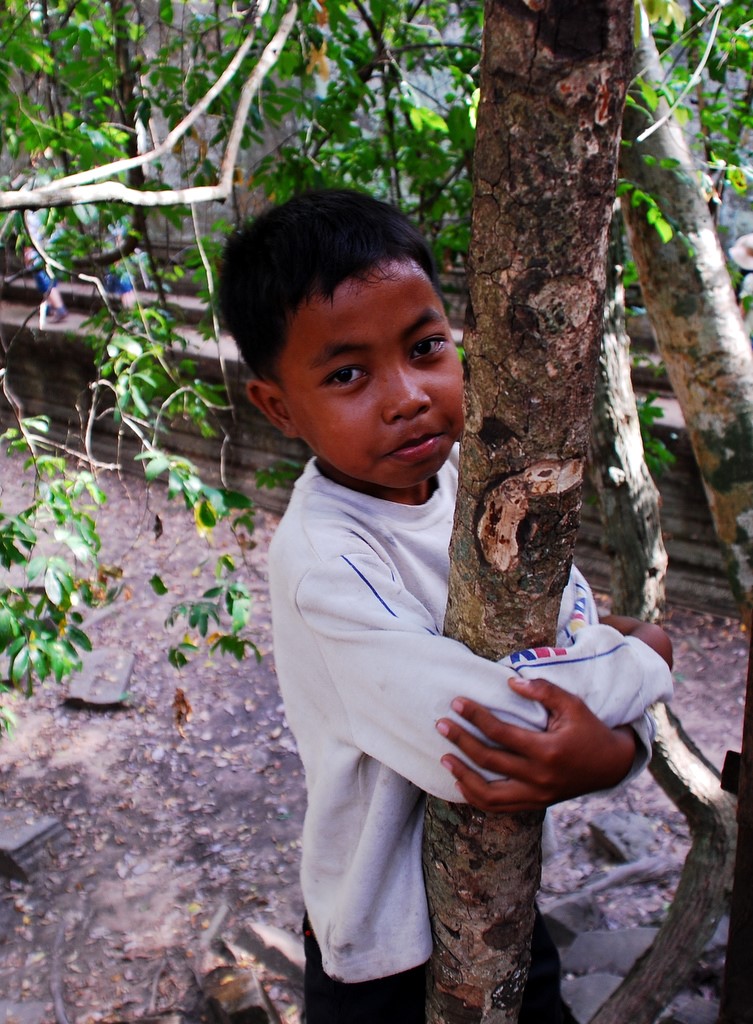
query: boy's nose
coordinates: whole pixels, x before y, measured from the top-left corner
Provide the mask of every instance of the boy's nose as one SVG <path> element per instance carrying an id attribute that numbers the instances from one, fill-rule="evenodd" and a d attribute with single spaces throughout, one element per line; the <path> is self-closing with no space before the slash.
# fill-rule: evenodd
<path id="1" fill-rule="evenodd" d="M 386 422 L 391 422 L 398 419 L 411 419 L 428 409 L 431 403 L 426 390 L 415 376 L 408 374 L 400 374 L 395 376 L 386 384 L 383 408 L 383 415 Z"/>

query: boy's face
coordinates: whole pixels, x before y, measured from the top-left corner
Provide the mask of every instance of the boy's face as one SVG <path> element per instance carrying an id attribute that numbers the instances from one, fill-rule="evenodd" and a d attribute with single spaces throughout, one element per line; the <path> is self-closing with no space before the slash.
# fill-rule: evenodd
<path id="1" fill-rule="evenodd" d="M 462 429 L 462 368 L 440 300 L 424 272 L 412 262 L 394 262 L 378 267 L 366 280 L 346 279 L 335 291 L 332 301 L 316 296 L 292 317 L 277 369 L 277 380 L 252 380 L 247 387 L 251 401 L 287 436 L 303 438 L 315 453 L 321 473 L 355 491 L 404 504 L 423 504 L 431 494 L 431 481 L 448 456 Z"/>

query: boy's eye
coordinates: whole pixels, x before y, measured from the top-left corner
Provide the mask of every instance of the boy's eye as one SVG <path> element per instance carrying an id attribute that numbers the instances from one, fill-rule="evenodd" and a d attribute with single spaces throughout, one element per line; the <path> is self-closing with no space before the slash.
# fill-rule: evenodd
<path id="1" fill-rule="evenodd" d="M 442 350 L 446 343 L 446 339 L 442 336 L 424 339 L 417 343 L 413 348 L 413 352 L 414 356 L 424 356 L 434 354 Z"/>
<path id="2" fill-rule="evenodd" d="M 331 374 L 327 379 L 328 383 L 341 384 L 349 384 L 363 376 L 364 371 L 354 367 L 344 367 Z"/>

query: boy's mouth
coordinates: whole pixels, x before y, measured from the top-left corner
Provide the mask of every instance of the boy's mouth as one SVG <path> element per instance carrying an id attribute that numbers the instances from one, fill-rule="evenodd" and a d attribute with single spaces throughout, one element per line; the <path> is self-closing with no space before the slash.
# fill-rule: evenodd
<path id="1" fill-rule="evenodd" d="M 425 457 L 434 453 L 440 442 L 442 434 L 426 434 L 416 438 L 410 439 L 403 442 L 388 454 L 393 457 L 413 459 Z"/>

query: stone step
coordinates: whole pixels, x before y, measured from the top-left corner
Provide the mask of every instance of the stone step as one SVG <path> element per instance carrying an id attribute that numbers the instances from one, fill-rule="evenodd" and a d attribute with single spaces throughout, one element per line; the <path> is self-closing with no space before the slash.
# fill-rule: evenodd
<path id="1" fill-rule="evenodd" d="M 59 843 L 66 834 L 60 821 L 53 817 L 44 817 L 36 818 L 28 810 L 0 810 L 0 874 L 11 879 L 27 883 L 38 868 L 52 846 Z"/>

